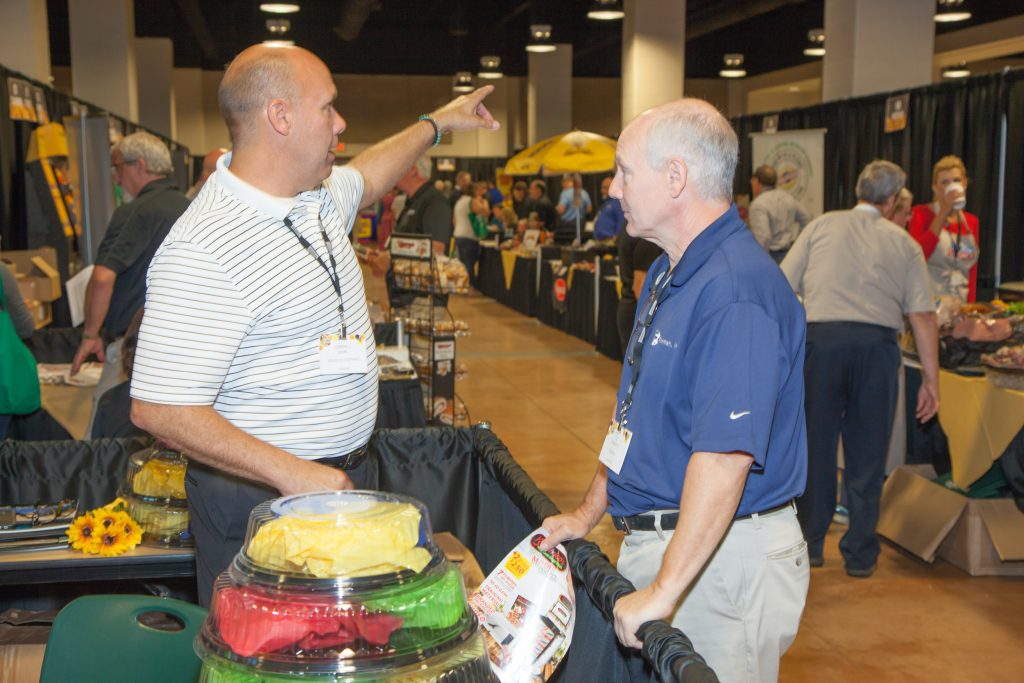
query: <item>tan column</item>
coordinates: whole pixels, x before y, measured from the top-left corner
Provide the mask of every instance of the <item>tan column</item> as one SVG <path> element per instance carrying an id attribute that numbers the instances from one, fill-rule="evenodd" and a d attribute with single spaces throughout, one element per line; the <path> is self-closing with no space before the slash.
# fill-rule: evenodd
<path id="1" fill-rule="evenodd" d="M 622 62 L 622 125 L 624 126 L 638 114 L 649 108 L 683 96 L 685 49 L 685 26 L 686 0 L 626 0 L 624 7 Z"/>
<path id="2" fill-rule="evenodd" d="M 50 83 L 51 70 L 46 0 L 1 0 L 0 5 L 0 63 L 29 77 L 46 84 Z"/>
<path id="3" fill-rule="evenodd" d="M 205 118 L 203 94 L 202 71 L 197 68 L 181 68 L 173 70 L 172 76 L 174 92 L 175 132 L 174 139 L 187 146 L 194 155 L 204 154 L 208 151 L 205 132 Z"/>
<path id="4" fill-rule="evenodd" d="M 175 110 L 175 94 L 173 76 L 173 46 L 170 38 L 136 38 L 135 43 L 138 77 L 137 84 L 139 123 L 172 139 L 176 139 Z"/>
<path id="5" fill-rule="evenodd" d="M 527 92 L 527 125 L 528 137 L 527 144 L 531 145 L 548 137 L 568 132 L 572 129 L 572 44 L 556 44 L 556 51 L 548 53 L 529 53 L 529 72 Z"/>
<path id="6" fill-rule="evenodd" d="M 134 4 L 132 0 L 68 0 L 70 35 L 70 48 L 73 95 L 133 121 L 138 121 L 138 103 L 134 27 Z"/>
<path id="7" fill-rule="evenodd" d="M 825 17 L 826 53 L 823 64 L 822 100 L 828 101 L 920 86 L 931 83 L 935 33 L 933 16 L 937 5 L 932 0 L 825 0 Z"/>

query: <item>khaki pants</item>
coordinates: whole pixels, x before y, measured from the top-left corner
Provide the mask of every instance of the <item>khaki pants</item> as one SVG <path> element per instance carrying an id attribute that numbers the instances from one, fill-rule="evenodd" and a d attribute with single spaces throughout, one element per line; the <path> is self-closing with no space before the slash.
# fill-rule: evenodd
<path id="1" fill-rule="evenodd" d="M 721 543 L 696 581 L 683 597 L 672 618 L 672 625 L 684 632 L 723 683 L 773 682 L 778 679 L 779 661 L 795 638 L 806 599 L 809 582 L 808 554 L 794 506 L 768 515 L 732 523 Z M 673 532 L 642 531 L 625 536 L 620 552 L 618 570 L 639 589 L 654 581 Z"/>

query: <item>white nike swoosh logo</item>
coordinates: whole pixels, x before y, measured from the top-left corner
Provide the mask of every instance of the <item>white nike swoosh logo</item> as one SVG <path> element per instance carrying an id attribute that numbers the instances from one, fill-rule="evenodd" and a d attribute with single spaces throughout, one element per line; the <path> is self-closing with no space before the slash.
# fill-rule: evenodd
<path id="1" fill-rule="evenodd" d="M 751 413 L 749 410 L 738 413 L 734 411 L 730 412 L 730 416 L 729 416 L 731 420 L 735 420 L 740 418 Z"/>

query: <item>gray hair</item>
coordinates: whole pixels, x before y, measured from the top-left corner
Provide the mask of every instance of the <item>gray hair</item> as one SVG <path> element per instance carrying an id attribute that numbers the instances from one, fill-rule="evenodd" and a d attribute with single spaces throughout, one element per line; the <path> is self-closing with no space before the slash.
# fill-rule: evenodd
<path id="1" fill-rule="evenodd" d="M 883 160 L 874 160 L 863 169 L 858 178 L 855 192 L 857 199 L 877 205 L 885 204 L 892 196 L 897 194 L 904 187 L 906 180 L 906 174 L 899 166 L 891 162 Z"/>
<path id="2" fill-rule="evenodd" d="M 297 93 L 287 48 L 280 48 L 256 59 L 250 59 L 239 65 L 234 63 L 229 65 L 218 91 L 219 108 L 229 130 L 232 141 L 237 143 L 237 137 L 244 134 L 251 124 L 256 113 L 262 109 L 269 100 L 276 98 L 293 100 Z"/>
<path id="3" fill-rule="evenodd" d="M 671 158 L 682 158 L 691 170 L 690 177 L 699 195 L 706 200 L 732 201 L 733 180 L 738 158 L 738 140 L 735 132 L 729 123 L 714 107 L 700 100 L 688 99 L 665 106 L 650 125 L 646 139 L 645 154 L 649 167 L 658 170 L 663 169 Z"/>
<path id="4" fill-rule="evenodd" d="M 163 141 L 154 135 L 144 131 L 140 131 L 126 136 L 113 145 L 113 150 L 119 153 L 123 162 L 133 162 L 141 160 L 145 162 L 146 170 L 153 175 L 166 176 L 173 172 L 173 165 L 169 149 Z"/>
<path id="5" fill-rule="evenodd" d="M 421 155 L 415 162 L 414 167 L 417 175 L 428 180 L 432 175 L 433 165 L 431 158 L 426 155 Z"/>

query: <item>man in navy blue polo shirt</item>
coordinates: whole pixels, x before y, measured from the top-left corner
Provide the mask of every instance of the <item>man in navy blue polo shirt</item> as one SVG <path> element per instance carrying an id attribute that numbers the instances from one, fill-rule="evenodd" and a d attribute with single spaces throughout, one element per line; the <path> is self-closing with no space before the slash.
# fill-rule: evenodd
<path id="1" fill-rule="evenodd" d="M 738 141 L 728 122 L 710 104 L 686 98 L 645 112 L 628 125 L 619 138 L 611 195 L 621 199 L 630 235 L 653 241 L 665 251 L 649 271 L 626 356 L 614 419 L 591 487 L 577 511 L 545 520 L 549 544 L 587 534 L 607 510 L 625 535 L 618 570 L 639 589 L 615 605 L 615 631 L 624 646 L 640 647 L 635 631 L 646 621 L 666 618 L 686 633 L 722 681 L 776 681 L 780 657 L 795 638 L 809 582 L 808 556 L 792 500 L 804 490 L 807 455 L 803 405 L 804 313 L 783 275 L 747 229 L 730 202 Z"/>

